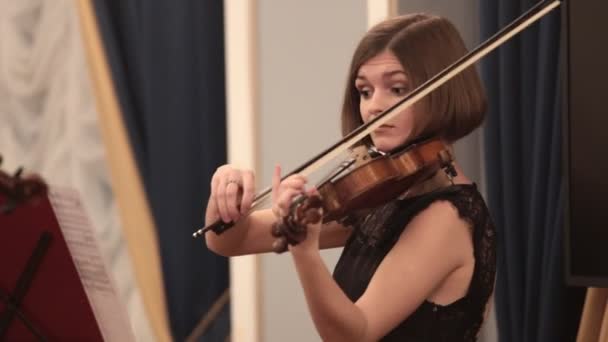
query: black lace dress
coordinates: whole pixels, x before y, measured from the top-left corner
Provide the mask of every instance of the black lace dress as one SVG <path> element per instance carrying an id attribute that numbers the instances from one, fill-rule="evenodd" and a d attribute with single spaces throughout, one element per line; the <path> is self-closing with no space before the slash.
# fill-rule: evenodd
<path id="1" fill-rule="evenodd" d="M 363 294 L 378 266 L 397 241 L 403 230 L 413 217 L 435 201 L 442 200 L 450 201 L 458 211 L 461 218 L 469 222 L 472 228 L 475 265 L 468 292 L 464 297 L 446 306 L 439 305 L 426 301 L 387 335 L 381 341 L 475 341 L 483 319 L 487 302 L 493 290 L 496 267 L 496 252 L 495 229 L 484 201 L 474 184 L 450 186 L 441 190 L 403 200 L 397 200 L 380 207 L 354 225 L 352 234 L 347 243 L 332 275 L 342 289 L 353 302 Z"/>

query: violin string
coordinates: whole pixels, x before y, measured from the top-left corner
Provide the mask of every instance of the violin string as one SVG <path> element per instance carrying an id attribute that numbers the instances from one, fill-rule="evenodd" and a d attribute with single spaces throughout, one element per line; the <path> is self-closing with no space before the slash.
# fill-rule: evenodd
<path id="1" fill-rule="evenodd" d="M 333 180 L 333 179 L 341 174 L 347 170 L 356 162 L 356 158 L 348 158 L 340 163 L 337 168 L 332 171 L 314 186 L 318 189 L 320 187 L 329 181 Z M 250 211 L 254 211 L 255 210 L 263 207 L 269 204 L 269 196 L 267 196 L 255 201 L 252 205 Z M 299 196 L 292 202 L 297 204 L 303 200 L 303 197 Z"/>
<path id="2" fill-rule="evenodd" d="M 318 188 L 322 186 L 328 182 L 334 179 L 341 174 L 347 170 L 356 162 L 356 158 L 350 158 L 340 163 L 340 164 L 335 170 L 323 178 L 322 180 L 317 183 L 316 187 Z"/>
<path id="3" fill-rule="evenodd" d="M 331 172 L 315 185 L 315 188 L 319 189 L 320 187 L 324 185 L 328 182 L 331 181 L 344 172 L 351 166 L 356 162 L 356 158 L 350 158 L 340 163 L 338 167 Z M 296 197 L 292 202 L 290 206 L 290 211 L 292 211 L 307 198 L 307 195 L 301 194 Z"/>

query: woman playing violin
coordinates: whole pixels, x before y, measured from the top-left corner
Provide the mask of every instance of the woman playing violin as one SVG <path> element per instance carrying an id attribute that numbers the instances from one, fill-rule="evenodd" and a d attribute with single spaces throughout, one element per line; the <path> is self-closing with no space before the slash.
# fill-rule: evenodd
<path id="1" fill-rule="evenodd" d="M 305 240 L 289 247 L 316 328 L 322 339 L 329 341 L 474 341 L 486 314 L 495 278 L 495 239 L 494 228 L 484 201 L 474 185 L 454 160 L 455 176 L 441 169 L 408 189 L 397 198 L 375 208 L 346 225 L 335 222 L 308 225 Z M 444 18 L 419 13 L 387 20 L 373 27 L 361 40 L 354 54 L 346 87 L 342 115 L 343 134 L 347 134 L 394 104 L 415 88 L 466 53 L 463 41 L 454 26 Z M 287 215 L 293 199 L 300 194 L 315 191 L 307 186 L 307 179 L 297 173 L 281 181 L 281 169 L 277 167 L 273 177 L 272 208 L 243 215 L 250 209 L 254 193 L 254 172 L 223 165 L 213 175 L 206 215 L 207 225 L 218 220 L 235 223 L 234 227 L 220 235 L 206 234 L 208 248 L 219 254 L 229 256 L 272 251 L 275 238 L 271 233 L 273 223 Z M 482 123 L 486 105 L 485 95 L 476 70 L 469 68 L 387 123 L 374 131 L 366 142 L 381 152 L 389 152 L 424 137 L 438 138 L 449 146 L 475 129 Z M 332 275 L 321 259 L 319 249 L 344 246 L 344 250 Z"/>

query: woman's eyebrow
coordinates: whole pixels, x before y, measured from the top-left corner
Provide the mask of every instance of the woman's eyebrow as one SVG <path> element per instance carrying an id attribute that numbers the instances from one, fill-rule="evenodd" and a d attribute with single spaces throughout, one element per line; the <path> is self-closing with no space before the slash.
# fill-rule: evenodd
<path id="1" fill-rule="evenodd" d="M 405 72 L 402 70 L 391 70 L 393 71 L 384 72 L 382 75 L 383 78 L 389 78 L 395 75 L 401 74 L 402 75 L 406 76 Z M 367 78 L 363 75 L 358 74 L 355 79 L 367 80 Z"/>
<path id="2" fill-rule="evenodd" d="M 406 76 L 405 72 L 402 70 L 392 70 L 394 71 L 390 71 L 383 73 L 383 78 L 389 78 L 396 75 L 400 74 L 404 76 Z"/>

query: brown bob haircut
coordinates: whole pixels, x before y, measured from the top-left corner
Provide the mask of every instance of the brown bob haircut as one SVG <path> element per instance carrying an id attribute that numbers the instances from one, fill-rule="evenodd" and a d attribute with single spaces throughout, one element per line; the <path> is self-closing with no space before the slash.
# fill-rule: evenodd
<path id="1" fill-rule="evenodd" d="M 342 111 L 342 132 L 344 136 L 363 124 L 359 107 L 360 97 L 355 85 L 355 81 L 359 68 L 369 59 L 386 50 L 391 51 L 401 63 L 409 83 L 411 91 L 467 53 L 465 45 L 456 28 L 445 18 L 423 14 L 411 14 L 386 20 L 371 28 L 360 42 L 353 55 L 346 87 Z M 435 136 L 451 143 L 469 134 L 483 122 L 487 105 L 486 96 L 475 66 L 471 66 L 414 104 L 414 125 L 412 134 L 406 141 L 421 137 Z"/>

